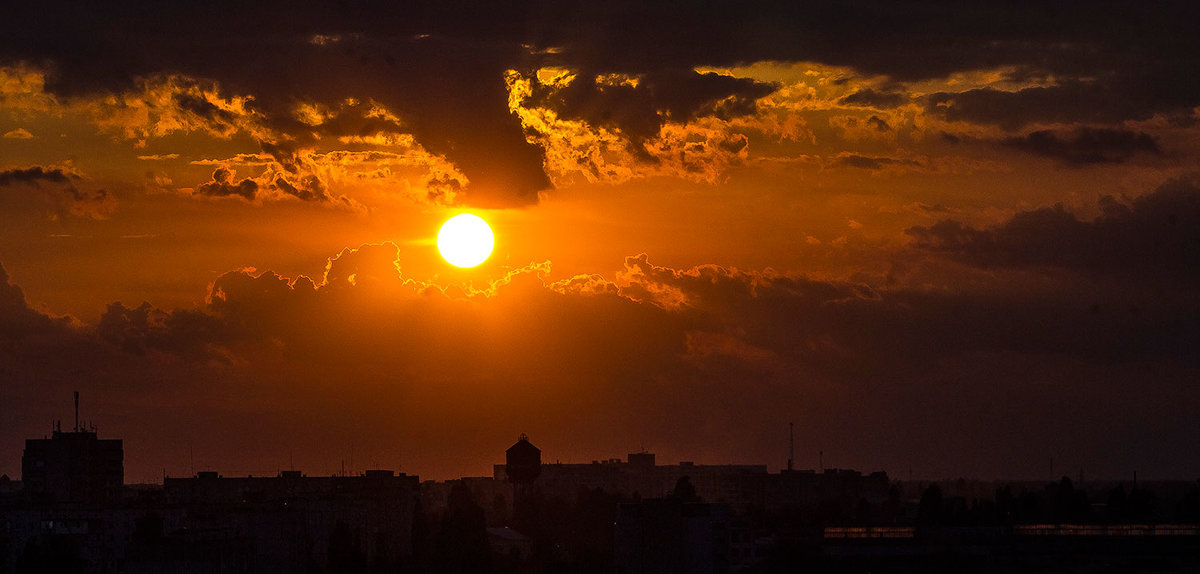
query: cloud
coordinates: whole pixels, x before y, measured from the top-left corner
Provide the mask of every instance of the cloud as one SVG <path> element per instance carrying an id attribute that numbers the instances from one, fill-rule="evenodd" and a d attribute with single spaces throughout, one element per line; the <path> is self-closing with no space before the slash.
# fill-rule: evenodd
<path id="1" fill-rule="evenodd" d="M 870 88 L 866 88 L 857 91 L 838 100 L 838 104 L 852 106 L 861 106 L 882 109 L 895 108 L 910 102 L 910 98 L 906 94 L 896 92 L 878 91 Z"/>
<path id="2" fill-rule="evenodd" d="M 626 270 L 617 278 L 623 296 L 660 307 L 682 324 L 694 346 L 686 358 L 711 367 L 714 354 L 724 354 L 739 366 L 721 363 L 744 378 L 747 372 L 798 373 L 855 386 L 873 380 L 944 377 L 946 365 L 980 355 L 1019 356 L 1030 362 L 1040 357 L 1114 365 L 1135 364 L 1142 360 L 1200 367 L 1186 349 L 1200 341 L 1200 306 L 1177 294 L 1157 302 L 1138 291 L 1098 289 L 1088 282 L 1065 282 L 1045 290 L 994 285 L 985 293 L 963 288 L 935 291 L 902 284 L 879 288 L 850 282 L 822 281 L 770 272 L 746 272 L 715 266 L 701 266 L 684 270 L 651 265 L 645 256 L 626 259 Z"/>
<path id="3" fill-rule="evenodd" d="M 19 348 L 22 342 L 31 342 L 35 344 L 54 343 L 74 339 L 76 323 L 71 317 L 53 317 L 31 308 L 27 302 L 23 291 L 19 286 L 12 283 L 4 266 L 0 263 L 0 356 Z"/>
<path id="4" fill-rule="evenodd" d="M 326 185 L 315 175 L 309 174 L 298 178 L 296 185 L 289 182 L 285 177 L 280 176 L 275 179 L 274 185 L 285 193 L 298 198 L 304 201 L 326 201 L 330 197 L 326 189 Z"/>
<path id="5" fill-rule="evenodd" d="M 345 289 L 362 285 L 365 289 L 380 286 L 387 288 L 395 288 L 403 285 L 398 262 L 398 247 L 392 243 L 368 244 L 355 249 L 348 248 L 327 261 L 322 285 L 327 285 L 332 289 Z"/>
<path id="6" fill-rule="evenodd" d="M 994 125 L 1010 131 L 1032 124 L 1060 123 L 1064 124 L 1095 123 L 1119 124 L 1123 122 L 1148 120 L 1158 114 L 1176 118 L 1189 115 L 1191 109 L 1200 99 L 1200 85 L 1190 81 L 1176 82 L 1173 73 L 1153 67 L 1143 70 L 1131 65 L 1122 76 L 1110 76 L 1099 79 L 1071 79 L 1057 85 L 1031 87 L 1014 91 L 1007 91 L 990 88 L 973 89 L 961 92 L 937 92 L 924 97 L 925 110 L 948 121 L 961 121 Z M 1177 73 L 1190 73 L 1196 70 L 1182 69 Z"/>
<path id="7" fill-rule="evenodd" d="M 219 82 L 209 79 L 199 79 L 180 74 L 154 74 L 132 78 L 124 91 L 101 98 L 86 99 L 77 104 L 91 117 L 92 122 L 105 131 L 117 134 L 123 138 L 143 141 L 148 138 L 160 138 L 176 133 L 201 132 L 217 138 L 228 139 L 241 132 L 262 140 L 274 137 L 265 124 L 266 118 L 251 95 L 231 94 Z"/>
<path id="8" fill-rule="evenodd" d="M 44 201 L 48 216 L 52 219 L 67 217 L 77 217 L 95 219 L 105 219 L 116 209 L 116 200 L 106 189 L 80 189 L 76 184 L 83 181 L 82 177 L 67 168 L 35 166 L 26 168 L 17 168 L 0 171 L 0 187 L 24 186 L 30 189 Z"/>
<path id="9" fill-rule="evenodd" d="M 1139 154 L 1161 155 L 1161 151 L 1154 138 L 1145 133 L 1127 130 L 1079 127 L 1069 134 L 1062 135 L 1050 130 L 1035 131 L 1023 136 L 1004 139 L 1003 144 L 1035 155 L 1056 159 L 1068 165 L 1080 165 L 1118 163 L 1126 161 Z"/>
<path id="10" fill-rule="evenodd" d="M 360 203 L 343 195 L 334 195 L 329 192 L 327 184 L 318 176 L 311 171 L 306 160 L 304 164 L 294 163 L 291 171 L 281 168 L 280 164 L 268 162 L 269 167 L 257 176 L 237 179 L 235 170 L 230 164 L 220 163 L 214 170 L 210 180 L 201 184 L 194 189 L 193 194 L 211 197 L 239 197 L 249 202 L 289 198 L 309 202 L 338 206 L 357 211 L 364 208 Z M 255 162 L 238 162 L 244 165 L 255 165 Z"/>
<path id="11" fill-rule="evenodd" d="M 6 186 L 18 184 L 26 184 L 37 187 L 43 182 L 65 184 L 82 179 L 77 175 L 60 168 L 48 168 L 40 166 L 35 166 L 28 168 L 18 168 L 0 171 L 0 186 Z"/>
<path id="12" fill-rule="evenodd" d="M 617 295 L 620 291 L 618 286 L 597 273 L 588 275 L 579 275 L 550 284 L 549 288 L 557 292 L 568 295 L 596 295 L 600 294 Z"/>
<path id="13" fill-rule="evenodd" d="M 328 260 L 324 275 L 317 283 L 305 277 L 290 278 L 246 268 L 221 274 L 211 285 L 203 308 L 196 311 L 162 311 L 146 305 L 132 309 L 115 303 L 106 311 L 98 332 L 113 345 L 133 353 L 169 353 L 201 362 L 290 360 L 351 366 L 372 357 L 405 371 L 438 378 L 458 376 L 521 377 L 539 368 L 562 374 L 576 368 L 590 368 L 605 373 L 637 367 L 638 359 L 625 366 L 608 364 L 598 349 L 627 354 L 652 353 L 654 360 L 670 359 L 661 349 L 683 350 L 683 336 L 669 323 L 646 322 L 661 312 L 618 297 L 612 289 L 591 289 L 585 298 L 552 289 L 540 278 L 549 268 L 538 265 L 513 270 L 508 276 L 484 288 L 448 289 L 404 277 L 399 269 L 397 245 L 385 243 L 346 249 Z M 546 357 L 572 357 L 570 364 Z M 629 328 L 642 330 L 631 338 Z M 563 330 L 574 324 L 571 334 Z"/>
<path id="14" fill-rule="evenodd" d="M 55 98 L 45 92 L 45 74 L 39 69 L 24 62 L 7 65 L 0 60 L 0 107 L 10 112 L 14 118 L 28 118 L 37 114 L 51 111 L 59 106 Z"/>
<path id="15" fill-rule="evenodd" d="M 259 26 L 227 25 L 215 31 L 209 23 L 226 19 L 222 6 L 159 6 L 132 14 L 63 8 L 22 8 L 10 14 L 0 35 L 0 63 L 7 64 L 1 91 L 27 108 L 89 102 L 98 123 L 125 137 L 142 140 L 188 129 L 224 138 L 243 133 L 273 145 L 315 150 L 314 139 L 365 142 L 404 134 L 464 175 L 453 200 L 481 206 L 514 206 L 535 204 L 560 165 L 582 165 L 587 176 L 602 180 L 662 159 L 664 146 L 645 148 L 665 124 L 746 118 L 773 86 L 763 81 L 696 71 L 756 62 L 813 62 L 850 71 L 847 79 L 881 78 L 834 101 L 844 106 L 894 109 L 909 94 L 925 94 L 926 112 L 947 120 L 999 125 L 1013 131 L 1031 123 L 1112 123 L 1155 116 L 1186 117 L 1200 101 L 1200 71 L 1193 59 L 1177 57 L 1198 45 L 1186 24 L 1195 11 L 1189 6 L 1119 6 L 1106 10 L 973 5 L 950 7 L 934 2 L 805 7 L 770 0 L 750 10 L 731 6 L 526 4 L 513 11 L 475 5 L 468 11 L 376 3 L 304 7 L 271 2 L 239 10 L 244 19 Z M 513 70 L 527 79 L 550 67 L 574 71 L 575 81 L 561 85 L 534 84 L 525 99 L 528 107 L 555 113 L 562 129 L 577 121 L 606 145 L 557 147 L 525 117 L 513 114 L 505 75 Z M 987 88 L 955 87 L 957 75 L 997 69 L 1010 70 Z M 634 168 L 594 159 L 618 145 L 626 148 Z M 690 160 L 681 173 L 710 173 L 719 161 Z M 172 33 L 141 35 L 136 47 L 125 42 L 126 30 L 168 30 Z M 782 132 L 796 139 L 809 136 L 794 120 Z M 1113 20 L 1141 23 L 1126 30 L 1112 31 Z M 893 130 L 899 127 L 892 116 L 879 115 Z M 671 141 L 670 151 L 687 149 Z M 24 62 L 44 63 L 43 71 Z"/>
<path id="16" fill-rule="evenodd" d="M 263 150 L 258 154 L 241 153 L 228 160 L 198 160 L 218 164 L 255 164 L 283 174 L 264 173 L 254 178 L 260 187 L 282 192 L 258 197 L 269 199 L 296 197 L 309 201 L 336 203 L 360 210 L 360 205 L 341 194 L 327 193 L 329 182 L 367 177 L 353 171 L 343 158 L 372 153 L 356 150 L 363 147 L 375 148 L 379 154 L 396 158 L 382 162 L 407 168 L 401 175 L 375 169 L 373 177 L 394 179 L 406 189 L 413 188 L 413 198 L 445 204 L 461 203 L 468 180 L 454 164 L 422 147 L 393 112 L 375 100 L 346 98 L 327 104 L 290 98 L 287 106 L 260 102 L 252 95 L 236 93 L 215 80 L 174 73 L 134 77 L 121 92 L 59 101 L 48 96 L 58 113 L 79 113 L 105 132 L 133 141 L 140 148 L 150 139 L 167 137 L 173 134 L 203 134 L 223 140 L 246 135 Z M 206 194 L 249 194 L 249 189 L 231 189 L 209 184 Z M 178 154 L 137 155 L 144 160 L 176 159 Z M 335 141 L 351 149 L 329 149 L 328 142 Z M 29 89 L 44 89 L 39 82 Z"/>
<path id="17" fill-rule="evenodd" d="M 978 266 L 1022 267 L 1043 266 L 1090 271 L 1129 278 L 1166 276 L 1191 283 L 1200 278 L 1200 212 L 1200 188 L 1194 178 L 1180 178 L 1163 184 L 1152 192 L 1125 202 L 1106 196 L 1100 202 L 1101 216 L 1091 221 L 1082 220 L 1059 205 L 1053 207 L 1021 212 L 994 228 L 979 229 L 951 220 L 944 220 L 930 227 L 914 227 L 908 230 L 918 248 L 946 255 Z"/>
<path id="18" fill-rule="evenodd" d="M 832 165 L 871 170 L 880 170 L 891 166 L 904 167 L 919 167 L 920 163 L 914 160 L 908 159 L 900 159 L 885 157 L 877 157 L 865 156 L 857 154 L 844 154 L 835 159 Z"/>
<path id="19" fill-rule="evenodd" d="M 4 139 L 33 139 L 35 135 L 23 128 L 19 128 L 8 131 L 2 135 Z"/>
<path id="20" fill-rule="evenodd" d="M 533 95 L 541 90 L 543 99 L 555 97 L 559 90 L 570 90 L 576 83 L 593 81 L 588 79 L 569 79 L 579 75 L 564 70 L 548 76 L 543 68 L 538 74 L 526 76 L 514 71 L 507 76 L 510 92 L 510 109 L 520 118 L 529 138 L 545 149 L 545 169 L 556 184 L 563 185 L 579 177 L 591 182 L 618 183 L 641 177 L 668 176 L 706 183 L 719 183 L 728 167 L 742 163 L 748 157 L 750 141 L 732 121 L 754 111 L 754 99 L 734 94 L 725 96 L 719 101 L 706 98 L 702 93 L 678 105 L 677 111 L 659 110 L 651 91 L 637 92 L 648 89 L 644 80 L 612 83 L 609 78 L 598 76 L 595 80 L 601 93 L 616 90 L 625 92 L 615 114 L 560 113 L 553 104 L 530 104 Z M 752 91 L 763 86 L 750 80 L 742 81 L 715 74 L 694 75 L 719 88 L 727 80 L 733 81 L 724 87 L 742 86 Z M 673 97 L 671 90 L 663 90 Z"/>
<path id="21" fill-rule="evenodd" d="M 196 188 L 196 194 L 218 197 L 237 196 L 249 201 L 255 200 L 259 187 L 259 183 L 250 178 L 244 178 L 239 181 L 234 181 L 235 172 L 227 167 L 219 167 L 214 170 L 211 180 L 200 185 Z"/>
<path id="22" fill-rule="evenodd" d="M 1141 301 L 1143 312 L 1112 320 L 1092 313 L 1093 302 L 1107 308 L 1132 291 L 1107 290 L 1069 279 L 1038 289 L 1015 289 L 1002 283 L 985 293 L 962 288 L 933 291 L 901 281 L 878 286 L 855 282 L 820 280 L 772 271 L 745 271 L 710 264 L 680 269 L 653 264 L 646 254 L 628 257 L 612 280 L 589 274 L 549 283 L 549 264 L 516 269 L 486 287 L 446 287 L 405 277 L 398 246 L 386 243 L 349 248 L 330 258 L 319 281 L 247 269 L 226 272 L 213 281 L 201 309 L 165 311 L 144 304 L 131 309 L 115 303 L 105 313 L 96 332 L 115 346 L 132 353 L 165 352 L 205 362 L 277 361 L 384 362 L 424 376 L 499 374 L 520 377 L 531 368 L 563 373 L 585 368 L 611 374 L 653 364 L 663 378 L 721 365 L 722 372 L 786 379 L 799 371 L 835 380 L 938 372 L 939 362 L 982 352 L 1072 356 L 1075 360 L 1128 362 L 1147 356 L 1194 364 L 1184 350 L 1200 333 L 1200 307 Z M 912 230 L 920 248 L 967 259 L 969 263 L 1017 265 L 1020 255 L 1045 258 L 1050 245 L 1068 245 L 1052 263 L 1068 265 L 1071 251 L 1082 257 L 1096 246 L 1068 236 L 1144 227 L 1198 198 L 1194 186 L 1187 193 L 1167 187 L 1128 206 L 1112 204 L 1103 223 L 1088 224 L 1055 212 L 1020 215 L 997 231 L 982 231 L 946 224 Z M 1175 237 L 1176 264 L 1158 255 L 1151 264 L 1195 274 L 1195 253 L 1183 250 L 1195 238 Z M 1108 245 L 1130 241 L 1129 254 L 1163 238 L 1155 240 L 1114 237 Z M 1176 325 L 1138 343 L 1125 338 L 1131 333 L 1150 334 L 1164 328 L 1164 321 Z M 636 362 L 617 368 L 608 362 L 627 353 Z M 1187 227 L 1186 213 L 1178 213 L 1180 230 Z M 1023 264 L 1047 264 L 1043 258 Z"/>
<path id="23" fill-rule="evenodd" d="M 138 355 L 145 355 L 149 344 L 161 349 L 184 350 L 179 346 L 171 341 L 177 338 L 171 331 L 176 330 L 183 330 L 181 322 L 173 318 L 177 313 L 170 313 L 154 308 L 147 301 L 135 308 L 128 308 L 117 301 L 108 306 L 101 315 L 95 331 L 100 340 L 113 344 L 122 351 Z"/>
<path id="24" fill-rule="evenodd" d="M 571 73 L 574 79 L 550 83 L 534 82 L 523 105 L 548 109 L 561 118 L 582 121 L 589 125 L 618 131 L 628 138 L 635 154 L 641 153 L 641 142 L 655 136 L 666 122 L 684 124 L 702 117 L 714 117 L 725 120 L 753 114 L 756 110 L 756 101 L 774 91 L 775 86 L 754 80 L 710 73 L 685 72 L 668 70 L 642 74 L 634 81 L 613 84 L 604 77 L 582 70 Z"/>

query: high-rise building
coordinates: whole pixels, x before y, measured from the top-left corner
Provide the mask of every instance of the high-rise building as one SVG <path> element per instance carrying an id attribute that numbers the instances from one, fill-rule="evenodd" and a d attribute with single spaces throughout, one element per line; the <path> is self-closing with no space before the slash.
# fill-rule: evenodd
<path id="1" fill-rule="evenodd" d="M 97 507 L 114 506 L 121 502 L 123 483 L 123 442 L 119 439 L 99 439 L 96 430 L 81 428 L 78 421 L 78 392 L 75 396 L 75 428 L 71 431 L 62 432 L 60 424 L 56 424 L 50 438 L 27 439 L 22 459 L 22 472 L 23 490 L 33 504 L 66 504 Z"/>
<path id="2" fill-rule="evenodd" d="M 123 442 L 119 439 L 99 439 L 96 432 L 85 430 L 65 432 L 56 429 L 49 439 L 27 439 L 22 459 L 22 473 L 23 489 L 32 502 L 44 504 L 71 504 L 100 507 L 118 505 L 121 500 L 123 484 Z"/>

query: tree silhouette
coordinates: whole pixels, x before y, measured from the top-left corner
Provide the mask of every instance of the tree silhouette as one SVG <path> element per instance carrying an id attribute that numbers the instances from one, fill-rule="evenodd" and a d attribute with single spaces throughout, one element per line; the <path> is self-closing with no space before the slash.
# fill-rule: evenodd
<path id="1" fill-rule="evenodd" d="M 434 558 L 435 571 L 448 574 L 472 574 L 490 571 L 490 552 L 486 528 L 486 517 L 482 508 L 478 505 L 469 489 L 461 482 L 455 482 L 451 488 L 447 503 L 447 508 L 438 532 Z"/>
<path id="2" fill-rule="evenodd" d="M 696 502 L 700 501 L 695 488 L 691 481 L 689 476 L 685 475 L 679 478 L 676 483 L 672 493 L 672 497 L 676 498 L 683 502 Z"/>
<path id="3" fill-rule="evenodd" d="M 1014 520 L 1017 511 L 1014 497 L 1011 485 L 1007 484 L 995 491 L 996 517 L 998 522 L 1002 524 L 1011 524 Z"/>
<path id="4" fill-rule="evenodd" d="M 918 507 L 918 522 L 924 524 L 941 524 L 944 522 L 943 499 L 942 489 L 936 483 L 932 483 L 922 494 Z"/>
<path id="5" fill-rule="evenodd" d="M 1188 491 L 1178 504 L 1177 513 L 1181 521 L 1195 522 L 1200 521 L 1200 479 Z"/>

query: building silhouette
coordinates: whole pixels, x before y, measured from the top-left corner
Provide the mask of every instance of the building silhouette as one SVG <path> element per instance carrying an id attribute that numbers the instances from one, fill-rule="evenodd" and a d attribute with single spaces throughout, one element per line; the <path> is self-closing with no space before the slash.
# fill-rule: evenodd
<path id="1" fill-rule="evenodd" d="M 70 431 L 61 431 L 61 423 L 56 423 L 50 438 L 27 439 L 22 459 L 22 479 L 24 492 L 35 503 L 45 505 L 49 504 L 99 507 L 117 505 L 121 500 L 124 479 L 123 464 L 123 442 L 119 439 L 99 439 L 95 428 L 81 428 L 78 421 L 78 391 L 75 395 L 75 428 Z"/>
<path id="2" fill-rule="evenodd" d="M 504 572 L 618 572 L 873 571 L 881 572 L 964 571 L 1022 572 L 1061 562 L 1074 571 L 1196 572 L 1200 546 L 1200 481 L 1154 482 L 1155 499 L 1144 482 L 1128 493 L 1122 484 L 1093 482 L 1074 488 L 1068 478 L 1053 483 L 950 481 L 920 484 L 893 483 L 885 473 L 837 469 L 767 471 L 766 465 L 657 464 L 655 455 L 647 452 L 583 464 L 542 464 L 542 452 L 522 434 L 490 476 L 420 482 L 417 476 L 377 469 L 358 475 L 308 476 L 292 469 L 273 476 L 226 477 L 208 470 L 186 478 L 164 477 L 163 485 L 123 485 L 123 441 L 102 438 L 77 424 L 68 432 L 56 423 L 51 437 L 26 441 L 21 482 L 0 477 L 0 572 Z"/>
<path id="3" fill-rule="evenodd" d="M 121 439 L 99 439 L 95 427 L 85 428 L 79 424 L 79 395 L 75 392 L 75 423 L 72 430 L 63 432 L 61 423 L 56 421 L 50 438 L 27 439 L 22 457 L 22 478 L 20 491 L 0 507 L 0 571 L 67 571 L 100 572 L 117 571 L 122 561 L 125 544 L 132 534 L 135 515 L 123 507 L 124 484 L 123 443 Z"/>
<path id="4" fill-rule="evenodd" d="M 387 470 L 369 470 L 358 476 L 308 476 L 298 471 L 283 471 L 272 477 L 225 477 L 209 470 L 188 478 L 166 478 L 163 485 L 162 524 L 154 543 L 160 553 L 137 558 L 139 565 L 167 561 L 176 566 L 271 572 L 360 571 L 368 565 L 386 571 L 407 562 L 413 554 L 414 519 L 420 495 L 418 477 Z"/>
<path id="5" fill-rule="evenodd" d="M 619 495 L 652 498 L 669 494 L 681 477 L 688 477 L 702 500 L 741 503 L 757 502 L 761 497 L 762 482 L 767 476 L 767 465 L 706 465 L 685 461 L 671 465 L 659 465 L 655 463 L 655 454 L 642 452 L 629 454 L 626 461 L 615 458 L 575 464 L 553 463 L 540 465 L 540 471 L 533 480 L 515 482 L 509 473 L 510 465 L 493 465 L 494 480 L 527 484 L 547 494 L 560 493 L 571 497 L 580 488 L 601 490 Z"/>
<path id="6" fill-rule="evenodd" d="M 541 469 L 541 450 L 530 442 L 527 435 L 522 433 L 517 442 L 506 450 L 505 476 L 508 481 L 517 484 L 522 484 L 532 482 L 539 476 Z"/>

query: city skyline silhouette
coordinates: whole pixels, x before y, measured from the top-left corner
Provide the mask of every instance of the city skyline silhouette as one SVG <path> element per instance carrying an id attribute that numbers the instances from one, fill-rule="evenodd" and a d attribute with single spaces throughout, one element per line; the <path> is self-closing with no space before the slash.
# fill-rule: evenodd
<path id="1" fill-rule="evenodd" d="M 319 523 L 317 562 L 356 565 L 373 543 L 355 528 L 383 528 L 433 560 L 436 532 L 460 532 L 476 544 L 456 569 L 484 556 L 481 516 L 496 544 L 550 569 L 552 540 L 615 564 L 650 564 L 641 527 L 660 523 L 673 532 L 714 525 L 729 536 L 726 561 L 757 554 L 752 531 L 816 548 L 817 516 L 846 519 L 838 528 L 996 527 L 1023 542 L 1047 516 L 1147 516 L 1143 484 L 1169 483 L 1152 515 L 1167 521 L 1200 474 L 1200 385 L 1200 40 L 1194 3 L 947 3 L 927 1 L 596 2 L 539 0 L 418 3 L 385 1 L 116 3 L 97 5 L 50 0 L 0 7 L 0 468 L 25 526 L 53 519 L 26 505 L 22 444 L 34 438 L 55 461 L 96 437 L 122 444 L 121 497 L 140 484 L 174 511 L 138 553 L 192 551 L 192 516 L 165 493 L 213 471 L 235 486 L 299 471 L 328 496 L 372 471 L 392 471 L 395 488 L 416 496 L 430 480 L 453 517 L 428 517 L 423 542 L 385 522 Z M 579 510 L 578 540 L 558 539 L 555 512 L 530 511 L 523 533 L 473 479 L 497 480 L 499 457 L 523 432 L 564 477 L 598 463 L 608 490 L 528 502 Z M 687 464 L 756 470 L 729 491 L 798 492 L 829 469 L 885 474 L 900 500 L 886 490 L 757 515 L 711 498 L 717 485 L 672 475 Z M 68 538 L 33 539 L 28 565 L 53 554 Z M 642 475 L 632 454 L 653 454 L 657 471 Z M 641 507 L 627 484 L 654 489 Z M 113 524 L 146 517 L 121 506 Z M 610 531 L 623 503 L 630 527 Z M 1009 482 L 1021 492 L 988 506 Z M 230 535 L 227 550 L 250 539 Z"/>

